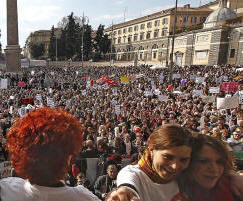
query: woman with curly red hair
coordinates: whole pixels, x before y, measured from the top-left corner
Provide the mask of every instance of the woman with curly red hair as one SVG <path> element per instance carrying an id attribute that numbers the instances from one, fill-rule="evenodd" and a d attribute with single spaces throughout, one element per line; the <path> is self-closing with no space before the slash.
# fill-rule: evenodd
<path id="1" fill-rule="evenodd" d="M 4 179 L 0 181 L 0 196 L 2 201 L 24 200 L 25 201 L 41 200 L 52 201 L 59 200 L 57 201 L 86 200 L 99 200 L 98 198 L 82 186 L 73 187 L 68 187 L 62 182 L 68 170 L 68 167 L 71 157 L 81 150 L 82 142 L 83 128 L 77 119 L 62 109 L 53 109 L 46 107 L 44 107 L 28 114 L 24 117 L 17 120 L 11 128 L 7 136 L 7 149 L 10 155 L 11 163 L 15 171 L 20 178 L 12 177 Z"/>

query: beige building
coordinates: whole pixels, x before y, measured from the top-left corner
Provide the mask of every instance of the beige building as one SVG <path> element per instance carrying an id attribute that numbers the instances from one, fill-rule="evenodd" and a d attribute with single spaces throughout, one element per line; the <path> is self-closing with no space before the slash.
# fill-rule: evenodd
<path id="1" fill-rule="evenodd" d="M 31 57 L 30 50 L 28 46 L 30 42 L 39 42 L 44 44 L 45 51 L 44 56 L 46 58 L 48 58 L 49 52 L 49 46 L 51 34 L 51 30 L 38 30 L 40 31 L 36 31 L 30 34 L 27 39 L 24 47 L 23 50 L 24 57 L 27 57 L 29 60 Z M 55 28 L 54 31 L 55 36 L 57 36 L 57 38 L 60 38 L 61 34 L 61 29 L 57 28 Z"/>
<path id="2" fill-rule="evenodd" d="M 197 8 L 191 8 L 189 4 L 178 9 L 176 23 L 176 31 L 174 47 L 173 60 L 177 65 L 199 65 L 203 64 L 208 65 L 212 65 L 224 63 L 243 64 L 240 58 L 243 51 L 239 50 L 241 46 L 240 40 L 242 36 L 243 25 L 239 17 L 243 15 L 243 1 L 235 0 L 218 0 Z M 112 43 L 116 50 L 112 53 L 116 60 L 135 61 L 146 63 L 159 63 L 163 65 L 168 65 L 170 59 L 170 55 L 172 51 L 172 34 L 174 22 L 174 8 L 166 10 L 119 24 L 115 25 L 106 29 L 106 33 L 112 38 Z M 236 21 L 230 21 L 237 19 Z"/>

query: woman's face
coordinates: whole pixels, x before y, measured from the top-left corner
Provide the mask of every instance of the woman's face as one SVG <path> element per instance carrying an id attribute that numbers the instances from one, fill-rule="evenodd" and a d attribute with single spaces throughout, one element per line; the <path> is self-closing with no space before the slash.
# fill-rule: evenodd
<path id="1" fill-rule="evenodd" d="M 221 155 L 214 149 L 208 145 L 204 145 L 199 153 L 198 158 L 193 166 L 192 175 L 195 181 L 203 188 L 207 190 L 210 190 L 215 187 L 215 186 L 222 175 L 224 171 L 224 166 L 222 161 L 223 159 Z"/>
<path id="2" fill-rule="evenodd" d="M 183 145 L 184 146 L 179 146 L 168 149 L 162 150 L 151 150 L 152 163 L 153 167 L 157 173 L 165 182 L 166 183 L 172 180 L 177 176 L 185 169 L 188 167 L 190 161 L 191 155 L 191 148 L 187 146 Z"/>

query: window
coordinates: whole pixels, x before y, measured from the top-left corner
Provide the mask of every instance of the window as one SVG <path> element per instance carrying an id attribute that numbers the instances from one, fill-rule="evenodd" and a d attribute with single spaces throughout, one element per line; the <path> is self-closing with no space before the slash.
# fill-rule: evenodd
<path id="1" fill-rule="evenodd" d="M 118 40 L 118 44 L 122 43 L 121 42 L 121 37 L 119 37 Z"/>
<path id="2" fill-rule="evenodd" d="M 140 33 L 140 40 L 144 40 L 144 33 Z"/>
<path id="3" fill-rule="evenodd" d="M 128 32 L 132 32 L 132 27 L 129 27 Z"/>
<path id="4" fill-rule="evenodd" d="M 157 27 L 159 26 L 160 22 L 160 20 L 156 20 L 154 23 L 154 26 Z"/>
<path id="5" fill-rule="evenodd" d="M 167 30 L 165 29 L 163 29 L 161 35 L 162 36 L 166 36 L 167 34 Z"/>
<path id="6" fill-rule="evenodd" d="M 184 16 L 183 19 L 183 23 L 187 23 L 188 21 L 188 16 Z"/>
<path id="7" fill-rule="evenodd" d="M 154 33 L 154 38 L 157 38 L 159 34 L 158 35 L 159 31 L 160 30 L 155 30 Z"/>
<path id="8" fill-rule="evenodd" d="M 132 40 L 132 36 L 130 34 L 128 37 L 128 42 L 131 42 Z"/>
<path id="9" fill-rule="evenodd" d="M 138 31 L 138 25 L 137 25 L 135 26 L 134 27 L 134 31 Z"/>
<path id="10" fill-rule="evenodd" d="M 168 18 L 163 18 L 162 22 L 163 26 L 164 24 L 168 24 Z"/>
<path id="11" fill-rule="evenodd" d="M 230 54 L 230 58 L 234 58 L 235 56 L 235 49 L 231 49 Z"/>
<path id="12" fill-rule="evenodd" d="M 127 33 L 126 32 L 126 28 L 123 29 L 123 34 Z"/>
<path id="13" fill-rule="evenodd" d="M 121 30 L 118 30 L 118 34 L 120 35 L 121 34 Z"/>
<path id="14" fill-rule="evenodd" d="M 123 42 L 126 43 L 126 36 L 123 37 Z"/>
<path id="15" fill-rule="evenodd" d="M 141 24 L 140 27 L 141 31 L 142 30 L 145 28 L 145 24 Z"/>
<path id="16" fill-rule="evenodd" d="M 155 43 L 152 47 L 152 49 L 158 49 L 158 45 L 156 44 Z"/>
<path id="17" fill-rule="evenodd" d="M 203 23 L 206 21 L 206 17 L 200 17 L 200 22 Z"/>
<path id="18" fill-rule="evenodd" d="M 113 39 L 113 44 L 116 44 L 116 38 Z"/>
<path id="19" fill-rule="evenodd" d="M 138 37 L 137 35 L 134 35 L 134 41 L 137 41 Z"/>
<path id="20" fill-rule="evenodd" d="M 156 59 L 157 57 L 157 52 L 154 52 L 153 55 L 153 59 Z"/>
<path id="21" fill-rule="evenodd" d="M 115 30 L 114 32 L 113 32 L 115 36 L 117 33 Z"/>
<path id="22" fill-rule="evenodd" d="M 147 28 L 151 28 L 152 27 L 152 23 L 150 22 L 147 23 Z"/>
<path id="23" fill-rule="evenodd" d="M 147 32 L 146 37 L 146 39 L 150 39 L 151 37 L 151 32 Z"/>
<path id="24" fill-rule="evenodd" d="M 191 16 L 191 22 L 192 24 L 196 24 L 197 22 L 197 17 L 193 16 L 192 18 Z"/>

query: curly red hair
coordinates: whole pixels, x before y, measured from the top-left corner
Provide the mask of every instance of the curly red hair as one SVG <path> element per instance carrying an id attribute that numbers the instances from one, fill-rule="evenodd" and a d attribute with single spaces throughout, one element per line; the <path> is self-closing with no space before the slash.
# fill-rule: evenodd
<path id="1" fill-rule="evenodd" d="M 68 161 L 71 155 L 75 154 L 81 150 L 82 144 L 83 127 L 77 119 L 66 111 L 62 109 L 52 109 L 48 107 L 44 107 L 28 114 L 24 117 L 17 120 L 11 128 L 7 135 L 7 149 L 10 155 L 11 163 L 17 174 L 24 179 L 29 179 L 30 182 L 34 184 L 45 185 L 53 184 L 64 178 L 68 168 Z"/>

